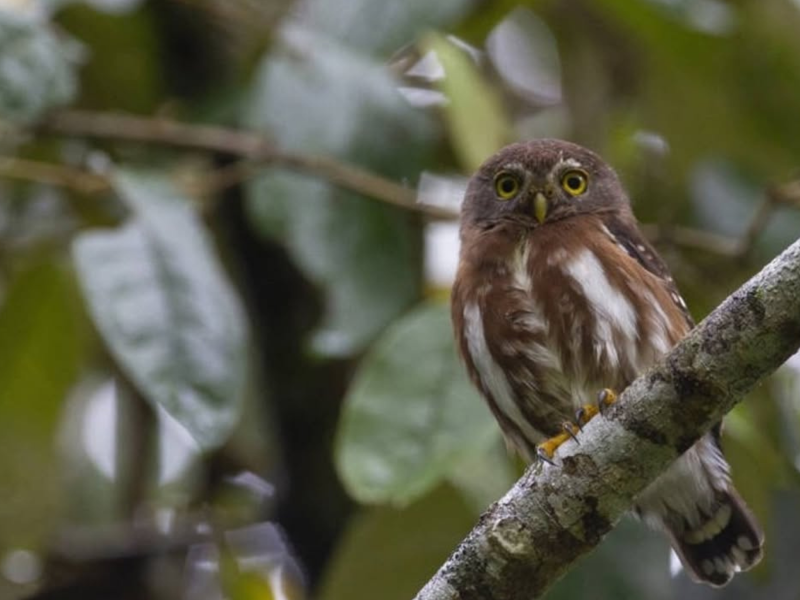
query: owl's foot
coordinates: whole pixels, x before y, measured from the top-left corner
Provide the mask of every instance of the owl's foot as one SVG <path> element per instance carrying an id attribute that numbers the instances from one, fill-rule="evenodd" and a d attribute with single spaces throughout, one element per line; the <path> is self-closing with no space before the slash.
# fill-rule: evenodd
<path id="1" fill-rule="evenodd" d="M 546 440 L 537 446 L 537 454 L 539 459 L 554 466 L 553 458 L 558 448 L 567 441 L 571 439 L 577 443 L 580 443 L 577 437 L 583 426 L 598 414 L 602 414 L 603 410 L 615 402 L 617 398 L 616 393 L 612 390 L 607 388 L 598 393 L 597 404 L 585 405 L 576 412 L 576 423 L 564 422 L 562 425 L 562 432 Z"/>
<path id="2" fill-rule="evenodd" d="M 579 428 L 587 423 L 598 414 L 602 414 L 605 408 L 616 402 L 617 396 L 615 392 L 609 388 L 605 388 L 598 393 L 597 404 L 585 405 L 576 412 L 576 421 Z"/>
<path id="3" fill-rule="evenodd" d="M 571 439 L 579 443 L 577 436 L 580 430 L 579 426 L 569 422 L 562 423 L 562 432 L 548 439 L 537 446 L 537 454 L 540 459 L 552 465 L 555 464 L 552 459 L 558 448 L 567 441 Z"/>

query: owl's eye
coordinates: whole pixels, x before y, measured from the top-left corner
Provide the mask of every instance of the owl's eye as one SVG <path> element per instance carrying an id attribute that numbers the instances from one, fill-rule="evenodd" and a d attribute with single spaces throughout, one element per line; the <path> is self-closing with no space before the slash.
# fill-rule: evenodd
<path id="1" fill-rule="evenodd" d="M 588 175 L 585 171 L 574 169 L 566 172 L 561 179 L 561 185 L 563 189 L 573 196 L 580 195 L 586 191 L 588 183 Z"/>
<path id="2" fill-rule="evenodd" d="M 503 200 L 507 200 L 512 198 L 517 195 L 520 189 L 520 184 L 518 178 L 514 175 L 508 172 L 499 172 L 494 180 L 495 191 L 498 197 Z"/>

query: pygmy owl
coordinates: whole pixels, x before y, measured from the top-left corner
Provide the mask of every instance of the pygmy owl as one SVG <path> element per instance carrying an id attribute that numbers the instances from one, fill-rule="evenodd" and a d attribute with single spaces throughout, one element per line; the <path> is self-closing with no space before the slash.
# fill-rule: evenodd
<path id="1" fill-rule="evenodd" d="M 597 394 L 600 406 L 613 401 L 634 379 L 675 345 L 694 324 L 665 264 L 642 235 L 617 175 L 599 156 L 581 146 L 558 140 L 538 140 L 506 147 L 488 159 L 470 181 L 462 208 L 460 265 L 452 294 L 452 316 L 459 348 L 471 378 L 484 397 L 509 443 L 529 461 L 539 458 L 550 461 L 557 446 L 578 433 L 574 420 L 580 424 L 597 413 Z M 737 571 L 752 568 L 762 557 L 763 533 L 731 482 L 729 466 L 721 453 L 719 425 L 686 452 L 637 498 L 635 512 L 650 524 L 666 532 L 688 573 L 696 580 L 716 586 L 725 585 Z"/>

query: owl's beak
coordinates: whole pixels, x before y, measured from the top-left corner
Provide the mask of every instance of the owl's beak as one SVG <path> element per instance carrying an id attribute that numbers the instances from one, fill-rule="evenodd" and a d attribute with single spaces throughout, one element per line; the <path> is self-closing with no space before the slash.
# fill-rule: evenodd
<path id="1" fill-rule="evenodd" d="M 547 200 L 545 196 L 542 192 L 536 192 L 534 199 L 534 215 L 537 220 L 540 224 L 543 223 L 546 218 L 548 209 L 548 204 Z"/>

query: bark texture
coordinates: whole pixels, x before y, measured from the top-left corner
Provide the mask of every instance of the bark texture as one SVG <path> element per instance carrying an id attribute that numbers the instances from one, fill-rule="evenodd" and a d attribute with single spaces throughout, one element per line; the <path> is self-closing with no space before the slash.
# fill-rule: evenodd
<path id="1" fill-rule="evenodd" d="M 634 497 L 728 412 L 753 387 L 800 348 L 800 245 L 797 241 L 718 307 L 657 365 L 637 379 L 614 406 L 585 426 L 579 444 L 567 443 L 557 452 L 557 466 L 534 464 L 504 497 L 491 506 L 438 572 L 419 593 L 415 600 L 528 600 L 539 597 L 568 570 L 577 559 L 595 547 L 632 505 Z"/>

